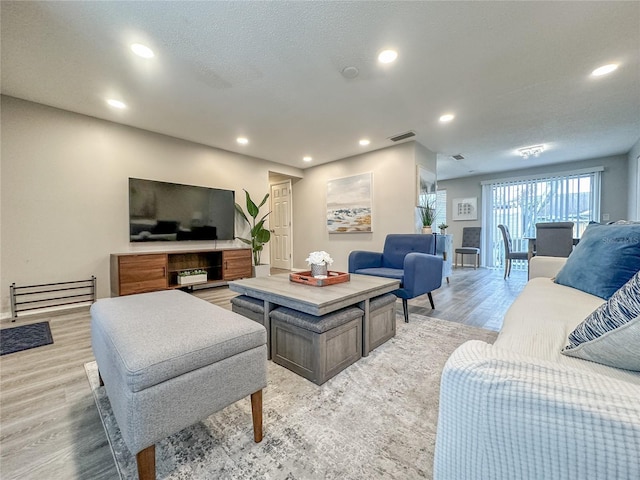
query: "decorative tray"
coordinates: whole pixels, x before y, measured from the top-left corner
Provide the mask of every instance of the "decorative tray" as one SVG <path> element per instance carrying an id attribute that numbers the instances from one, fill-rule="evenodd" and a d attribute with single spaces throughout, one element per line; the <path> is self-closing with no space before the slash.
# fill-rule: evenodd
<path id="1" fill-rule="evenodd" d="M 308 285 L 320 287 L 330 285 L 346 282 L 350 280 L 350 274 L 348 273 L 333 271 L 327 271 L 327 278 L 316 278 L 311 275 L 311 271 L 303 271 L 301 272 L 290 273 L 289 277 L 291 281 Z"/>

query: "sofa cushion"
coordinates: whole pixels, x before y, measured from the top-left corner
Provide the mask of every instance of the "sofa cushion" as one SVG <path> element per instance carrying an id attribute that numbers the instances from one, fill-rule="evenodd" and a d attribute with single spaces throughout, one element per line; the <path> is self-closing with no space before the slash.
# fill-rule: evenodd
<path id="1" fill-rule="evenodd" d="M 582 238 L 556 277 L 556 283 L 578 289 L 605 299 L 609 298 L 633 276 L 640 268 L 640 225 L 628 224 L 614 224 L 610 225 L 590 224 L 585 231 Z"/>
<path id="2" fill-rule="evenodd" d="M 569 344 L 561 351 L 565 354 L 619 368 L 640 371 L 640 272 L 638 272 L 604 304 L 591 313 L 568 337 Z"/>
<path id="3" fill-rule="evenodd" d="M 548 361 L 572 364 L 585 363 L 561 354 L 561 350 L 566 344 L 567 337 L 584 318 L 604 303 L 602 299 L 578 290 L 556 284 L 548 278 L 534 278 L 528 282 L 520 294 L 507 311 L 498 337 L 493 345 L 524 355 Z"/>

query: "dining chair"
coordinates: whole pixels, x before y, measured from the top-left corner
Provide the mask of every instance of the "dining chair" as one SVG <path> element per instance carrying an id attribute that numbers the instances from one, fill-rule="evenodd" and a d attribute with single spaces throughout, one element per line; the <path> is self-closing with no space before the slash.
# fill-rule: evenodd
<path id="1" fill-rule="evenodd" d="M 458 267 L 458 255 L 461 255 L 461 262 L 463 268 L 464 266 L 464 255 L 475 255 L 474 262 L 474 269 L 479 267 L 481 234 L 481 227 L 464 227 L 463 230 L 462 243 L 461 248 L 455 248 L 455 266 Z"/>
<path id="2" fill-rule="evenodd" d="M 573 232 L 574 222 L 545 222 L 543 223 L 536 223 L 535 255 L 557 257 L 568 257 L 571 253 L 573 249 Z"/>
<path id="3" fill-rule="evenodd" d="M 511 269 L 511 264 L 513 260 L 528 260 L 528 252 L 516 252 L 512 251 L 512 242 L 510 234 L 508 228 L 503 224 L 497 226 L 501 231 L 504 244 L 505 258 L 505 265 L 504 280 L 510 275 Z"/>

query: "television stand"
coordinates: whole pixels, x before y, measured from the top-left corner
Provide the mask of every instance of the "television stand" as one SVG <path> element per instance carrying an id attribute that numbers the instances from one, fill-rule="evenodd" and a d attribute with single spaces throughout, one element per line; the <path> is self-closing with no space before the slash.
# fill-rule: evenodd
<path id="1" fill-rule="evenodd" d="M 252 277 L 252 265 L 251 248 L 238 248 L 234 249 L 201 249 L 170 251 L 164 251 L 110 254 L 111 297 L 186 287 L 178 283 L 178 275 L 181 271 L 199 269 L 207 272 L 206 284 L 210 286 L 225 285 L 228 281 Z"/>

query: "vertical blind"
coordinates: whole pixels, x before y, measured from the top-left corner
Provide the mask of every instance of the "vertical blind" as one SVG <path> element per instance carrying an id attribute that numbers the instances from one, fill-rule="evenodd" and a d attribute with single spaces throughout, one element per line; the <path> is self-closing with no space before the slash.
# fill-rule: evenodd
<path id="1" fill-rule="evenodd" d="M 437 190 L 436 201 L 436 214 L 434 226 L 434 232 L 435 228 L 442 224 L 447 224 L 447 197 L 446 190 L 444 189 L 442 190 Z"/>
<path id="2" fill-rule="evenodd" d="M 588 170 L 527 178 L 495 180 L 483 183 L 483 225 L 485 225 L 485 243 L 491 248 L 485 248 L 484 265 L 498 267 L 503 265 L 504 257 L 504 244 L 497 226 L 501 224 L 507 226 L 512 237 L 513 251 L 528 251 L 528 237 L 536 237 L 536 223 L 570 221 L 574 223 L 574 236 L 579 238 L 590 221 L 598 221 L 600 216 L 600 199 L 601 167 Z M 526 268 L 526 262 L 515 262 L 514 268 Z"/>

